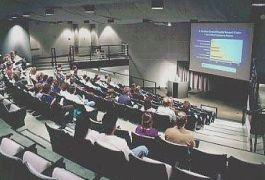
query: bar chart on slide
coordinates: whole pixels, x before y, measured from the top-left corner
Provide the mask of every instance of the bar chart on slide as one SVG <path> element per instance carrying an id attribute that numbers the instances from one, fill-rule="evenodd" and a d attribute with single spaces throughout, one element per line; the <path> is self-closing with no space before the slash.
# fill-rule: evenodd
<path id="1" fill-rule="evenodd" d="M 215 61 L 221 61 L 227 63 L 233 63 L 237 64 L 241 63 L 242 55 L 243 44 L 243 40 L 227 39 L 211 39 L 210 54 L 210 60 Z"/>

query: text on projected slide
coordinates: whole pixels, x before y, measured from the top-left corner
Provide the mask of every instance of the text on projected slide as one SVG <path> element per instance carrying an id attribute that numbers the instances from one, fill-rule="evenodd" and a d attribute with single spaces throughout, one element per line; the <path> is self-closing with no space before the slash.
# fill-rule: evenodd
<path id="1" fill-rule="evenodd" d="M 236 73 L 237 68 L 232 66 L 236 66 L 240 65 L 242 58 L 243 45 L 244 31 L 226 31 L 210 30 L 206 30 L 200 29 L 197 33 L 197 39 L 194 46 L 197 52 L 196 58 L 203 60 L 201 66 L 204 68 L 229 72 L 232 73 Z"/>

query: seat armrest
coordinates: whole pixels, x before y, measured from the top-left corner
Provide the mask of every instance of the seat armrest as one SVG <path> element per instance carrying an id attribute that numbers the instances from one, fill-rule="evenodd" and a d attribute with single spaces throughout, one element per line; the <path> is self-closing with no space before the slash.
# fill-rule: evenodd
<path id="1" fill-rule="evenodd" d="M 55 167 L 65 168 L 64 158 L 63 157 L 61 158 L 55 162 L 45 170 L 44 169 L 44 173 L 43 171 L 42 174 L 50 176 L 52 173 Z"/>

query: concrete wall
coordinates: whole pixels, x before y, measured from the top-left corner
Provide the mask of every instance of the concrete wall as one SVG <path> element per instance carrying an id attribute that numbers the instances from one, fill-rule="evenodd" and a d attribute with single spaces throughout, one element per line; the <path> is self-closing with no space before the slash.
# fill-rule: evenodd
<path id="1" fill-rule="evenodd" d="M 189 23 L 180 23 L 174 24 L 170 27 L 166 26 L 157 25 L 149 23 L 138 23 L 140 24 L 120 25 L 99 25 L 98 28 L 99 44 L 119 44 L 122 42 L 129 43 L 129 50 L 132 60 L 130 63 L 130 75 L 135 76 L 154 81 L 158 82 L 157 86 L 166 87 L 168 79 L 174 79 L 176 75 L 176 67 L 177 61 L 189 61 L 189 44 L 190 30 Z"/>
<path id="2" fill-rule="evenodd" d="M 31 55 L 29 39 L 28 28 L 28 22 L 24 21 L 17 22 L 15 21 L 11 21 L 5 20 L 7 21 L 2 20 L 0 23 L 1 28 L 0 31 L 0 51 L 3 55 L 8 53 L 13 50 L 16 50 L 19 56 L 27 58 L 26 59 L 26 60 L 31 61 Z"/>
<path id="3" fill-rule="evenodd" d="M 63 55 L 68 54 L 69 50 L 69 46 L 74 44 L 74 33 L 73 29 L 72 24 L 63 23 L 57 24 L 53 24 L 45 22 L 39 22 L 32 21 L 30 24 L 29 28 L 30 38 L 31 49 L 37 49 L 33 51 L 33 55 L 45 56 L 46 57 L 51 55 L 50 50 L 51 52 L 51 48 L 56 48 L 56 51 L 57 55 Z"/>

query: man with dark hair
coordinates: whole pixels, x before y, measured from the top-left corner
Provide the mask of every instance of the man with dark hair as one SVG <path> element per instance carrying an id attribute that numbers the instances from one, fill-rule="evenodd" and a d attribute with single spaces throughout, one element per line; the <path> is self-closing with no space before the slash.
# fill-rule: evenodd
<path id="1" fill-rule="evenodd" d="M 143 157 L 148 155 L 148 149 L 144 146 L 139 146 L 131 150 L 129 148 L 125 139 L 123 139 L 114 135 L 114 133 L 116 129 L 116 123 L 118 118 L 116 114 L 112 112 L 107 112 L 104 116 L 102 120 L 103 126 L 103 131 L 105 134 L 100 136 L 100 137 L 97 141 L 99 144 L 107 148 L 114 150 L 118 150 L 123 152 L 125 156 L 126 159 L 129 160 L 129 154 L 131 154 L 131 153 L 138 157 Z"/>
<path id="2" fill-rule="evenodd" d="M 187 117 L 185 113 L 183 112 L 179 112 L 177 115 L 176 126 L 171 128 L 168 128 L 165 132 L 165 139 L 171 142 L 179 144 L 186 145 L 192 147 L 196 146 L 195 145 L 194 137 L 191 131 L 185 129 L 185 126 L 187 122 Z"/>

